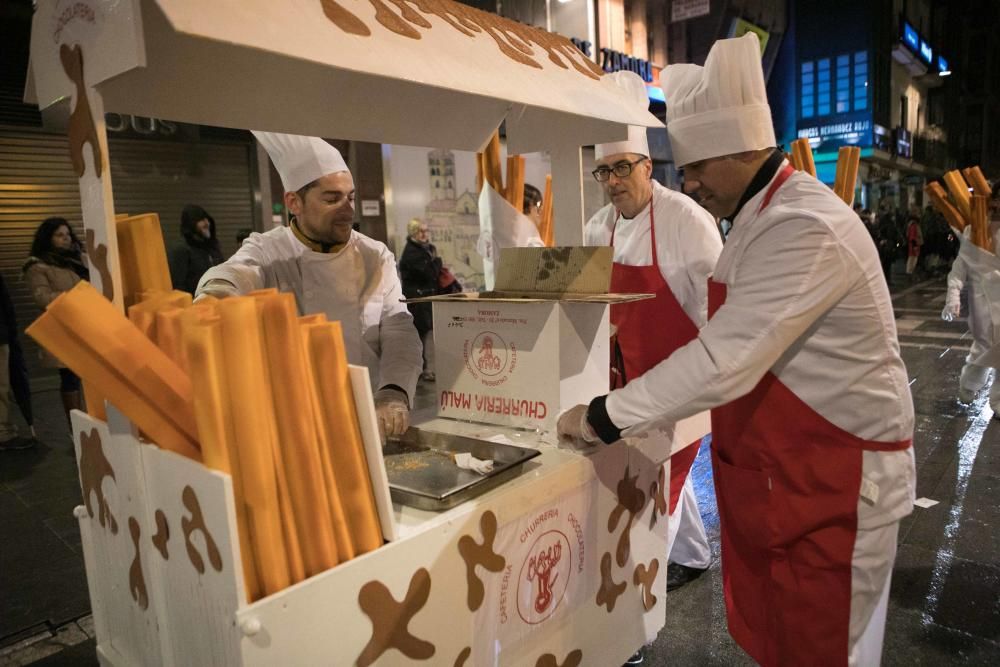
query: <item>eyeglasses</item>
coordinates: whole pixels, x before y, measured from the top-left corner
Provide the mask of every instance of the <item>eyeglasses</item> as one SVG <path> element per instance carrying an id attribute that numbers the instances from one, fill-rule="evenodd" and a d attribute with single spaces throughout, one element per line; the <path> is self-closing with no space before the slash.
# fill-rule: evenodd
<path id="1" fill-rule="evenodd" d="M 648 159 L 647 157 L 643 157 L 633 162 L 620 162 L 611 167 L 602 166 L 594 170 L 592 174 L 598 182 L 608 182 L 612 173 L 619 178 L 626 178 L 632 174 L 634 166 Z"/>

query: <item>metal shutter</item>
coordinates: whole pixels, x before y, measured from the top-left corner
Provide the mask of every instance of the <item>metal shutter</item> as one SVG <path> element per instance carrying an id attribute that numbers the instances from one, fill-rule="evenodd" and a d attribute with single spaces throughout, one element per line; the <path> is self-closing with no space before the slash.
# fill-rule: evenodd
<path id="1" fill-rule="evenodd" d="M 213 216 L 224 255 L 228 256 L 235 251 L 237 230 L 254 226 L 253 174 L 255 170 L 251 144 L 236 142 L 190 142 L 113 138 L 109 142 L 116 211 L 126 213 L 157 212 L 160 217 L 167 247 L 180 240 L 179 222 L 181 209 L 188 203 L 198 203 Z M 70 163 L 66 136 L 36 130 L 0 127 L 0 267 L 15 305 L 21 332 L 40 314 L 21 276 L 21 266 L 28 255 L 34 231 L 46 217 L 59 216 L 67 219 L 82 239 L 82 218 L 77 180 Z M 56 374 L 38 364 L 37 347 L 26 336 L 22 337 L 35 390 L 57 385 Z"/>

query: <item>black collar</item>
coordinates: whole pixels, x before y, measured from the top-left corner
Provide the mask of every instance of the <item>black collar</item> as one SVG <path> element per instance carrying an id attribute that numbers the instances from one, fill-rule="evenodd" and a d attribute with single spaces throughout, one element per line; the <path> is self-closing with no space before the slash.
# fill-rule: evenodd
<path id="1" fill-rule="evenodd" d="M 776 148 L 764 163 L 751 181 L 738 203 L 735 210 L 728 216 L 722 218 L 731 222 L 737 217 L 744 205 L 767 185 L 773 179 L 784 159 L 784 153 Z"/>

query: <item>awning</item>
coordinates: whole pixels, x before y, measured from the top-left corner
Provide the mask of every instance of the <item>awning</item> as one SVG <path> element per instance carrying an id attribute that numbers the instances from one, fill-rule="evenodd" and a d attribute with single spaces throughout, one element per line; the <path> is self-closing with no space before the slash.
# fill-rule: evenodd
<path id="1" fill-rule="evenodd" d="M 108 111 L 226 127 L 247 128 L 387 143 L 479 150 L 505 117 L 512 151 L 522 152 L 625 138 L 625 124 L 663 126 L 651 113 L 628 106 L 619 88 L 565 38 L 447 0 L 211 0 L 120 0 L 113 2 L 44 0 L 38 3 L 33 28 L 31 57 L 39 105 L 42 109 L 74 93 L 59 57 L 61 45 L 81 45 L 86 81 L 100 93 Z"/>

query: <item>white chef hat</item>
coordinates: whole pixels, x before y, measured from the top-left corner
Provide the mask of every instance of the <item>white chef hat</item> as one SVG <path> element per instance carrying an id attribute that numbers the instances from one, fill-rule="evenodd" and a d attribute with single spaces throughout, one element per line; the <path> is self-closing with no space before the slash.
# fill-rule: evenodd
<path id="1" fill-rule="evenodd" d="M 628 129 L 628 138 L 623 141 L 595 144 L 595 160 L 600 160 L 607 156 L 623 153 L 633 153 L 649 157 L 649 152 L 646 129 L 642 126 L 630 125 Z M 625 104 L 634 106 L 644 111 L 648 108 L 649 104 L 646 86 L 641 77 L 631 71 L 621 71 L 604 75 L 621 88 Z"/>
<path id="2" fill-rule="evenodd" d="M 675 163 L 680 166 L 705 159 L 776 146 L 776 142 L 761 63 L 761 54 L 758 37 L 751 32 L 739 38 L 717 40 L 711 49 L 703 67 L 687 64 L 668 66 L 660 73 L 667 104 L 667 128 Z"/>
<path id="3" fill-rule="evenodd" d="M 293 192 L 321 177 L 333 173 L 349 170 L 340 152 L 334 147 L 321 138 L 256 131 L 251 132 L 266 150 L 279 173 L 285 192 Z"/>

